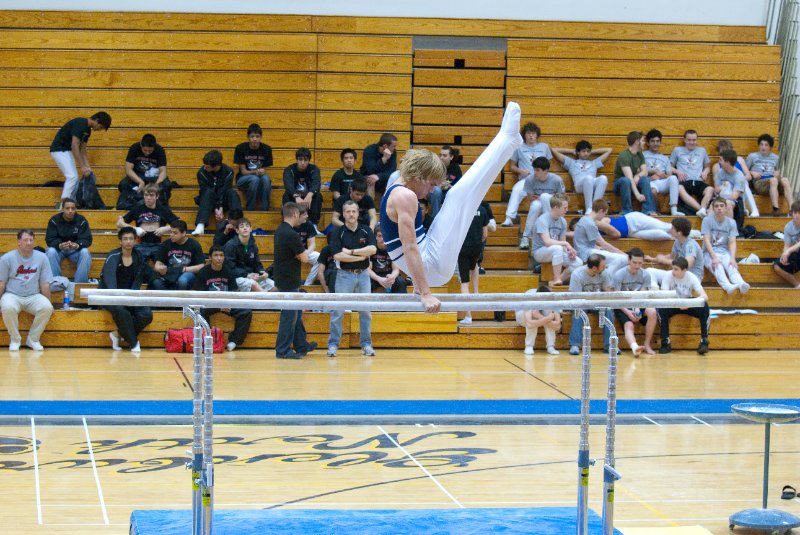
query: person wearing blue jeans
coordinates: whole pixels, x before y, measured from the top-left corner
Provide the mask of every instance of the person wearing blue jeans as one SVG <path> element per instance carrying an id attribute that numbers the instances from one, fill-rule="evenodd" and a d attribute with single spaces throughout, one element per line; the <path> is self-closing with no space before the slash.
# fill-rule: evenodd
<path id="1" fill-rule="evenodd" d="M 234 152 L 234 163 L 238 165 L 238 170 L 236 178 L 236 187 L 245 191 L 246 201 L 246 210 L 251 211 L 256 209 L 258 201 L 260 202 L 262 211 L 268 211 L 270 206 L 270 197 L 272 186 L 271 180 L 265 169 L 273 165 L 272 151 L 270 146 L 262 142 L 262 129 L 258 124 L 254 123 L 249 126 L 247 131 L 248 141 L 237 145 Z"/>
<path id="2" fill-rule="evenodd" d="M 615 165 L 613 190 L 620 198 L 622 215 L 633 212 L 632 201 L 633 197 L 642 203 L 641 211 L 649 216 L 657 213 L 655 201 L 652 192 L 646 163 L 642 151 L 643 133 L 634 131 L 628 134 L 627 138 L 628 148 L 621 152 Z"/>
<path id="3" fill-rule="evenodd" d="M 613 281 L 607 270 L 605 257 L 601 254 L 593 253 L 588 258 L 586 264 L 575 270 L 570 279 L 569 292 L 598 292 L 613 290 Z M 574 312 L 569 337 L 570 355 L 579 355 L 582 343 L 582 334 L 583 322 Z M 603 344 L 604 350 L 608 350 L 610 334 L 605 326 L 603 332 Z M 605 316 L 610 320 L 612 319 L 610 309 Z"/>
<path id="4" fill-rule="evenodd" d="M 370 259 L 377 252 L 375 235 L 368 225 L 358 224 L 359 206 L 351 200 L 347 200 L 342 207 L 345 224 L 332 232 L 329 236 L 329 244 L 333 258 L 339 262 L 335 285 L 335 293 L 371 293 L 371 285 L 368 270 Z M 360 331 L 360 344 L 363 356 L 375 356 L 371 338 L 371 313 L 367 311 L 359 311 Z M 328 341 L 328 357 L 335 357 L 342 335 L 342 325 L 343 311 L 332 311 L 330 321 L 330 333 Z"/>
<path id="5" fill-rule="evenodd" d="M 156 255 L 154 270 L 160 276 L 153 279 L 150 285 L 150 289 L 159 290 L 175 289 L 180 290 L 189 290 L 193 289 L 196 274 L 205 266 L 205 256 L 199 242 L 187 236 L 187 225 L 183 220 L 173 222 L 170 232 L 170 239 L 161 244 Z"/>
<path id="6" fill-rule="evenodd" d="M 48 223 L 45 240 L 48 247 L 46 252 L 53 276 L 61 276 L 61 261 L 66 258 L 76 265 L 74 283 L 87 283 L 91 264 L 91 254 L 88 248 L 92 243 L 92 234 L 87 220 L 77 213 L 76 201 L 71 198 L 63 198 L 61 212 L 52 217 Z"/>

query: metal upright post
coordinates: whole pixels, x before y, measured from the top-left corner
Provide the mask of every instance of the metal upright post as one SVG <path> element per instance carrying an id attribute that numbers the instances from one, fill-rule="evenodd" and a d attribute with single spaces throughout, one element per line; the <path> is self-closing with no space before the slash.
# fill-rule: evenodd
<path id="1" fill-rule="evenodd" d="M 604 497 L 602 515 L 602 535 L 613 535 L 614 503 L 614 491 L 615 481 L 621 477 L 615 468 L 615 460 L 614 456 L 615 442 L 616 410 L 616 389 L 618 354 L 618 338 L 613 320 L 608 317 L 609 309 L 599 309 L 600 328 L 606 327 L 610 330 L 609 347 L 609 358 L 606 431 L 606 445 L 604 469 L 604 480 L 603 493 Z"/>
<path id="2" fill-rule="evenodd" d="M 581 399 L 580 434 L 578 458 L 579 473 L 578 478 L 577 531 L 577 535 L 586 535 L 588 531 L 588 499 L 589 467 L 595 463 L 589 456 L 589 425 L 590 379 L 591 344 L 591 327 L 587 314 L 582 310 L 578 309 L 573 311 L 573 321 L 580 318 L 583 322 L 582 337 L 582 376 Z"/>
<path id="3" fill-rule="evenodd" d="M 209 324 L 205 324 L 206 334 L 204 340 L 204 388 L 204 411 L 203 434 L 203 461 L 205 465 L 202 480 L 202 500 L 204 535 L 211 535 L 213 519 L 213 487 L 214 483 L 213 466 L 213 338 Z"/>
<path id="4" fill-rule="evenodd" d="M 183 307 L 183 316 L 192 318 L 194 322 L 193 357 L 193 446 L 191 451 L 192 459 L 187 465 L 191 470 L 192 506 L 192 535 L 202 535 L 201 500 L 201 473 L 203 464 L 202 421 L 202 368 L 203 326 L 205 322 L 196 307 Z"/>

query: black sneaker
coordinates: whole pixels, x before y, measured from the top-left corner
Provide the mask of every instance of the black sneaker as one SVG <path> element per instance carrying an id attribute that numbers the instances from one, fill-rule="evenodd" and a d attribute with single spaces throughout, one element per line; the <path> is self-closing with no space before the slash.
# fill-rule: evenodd
<path id="1" fill-rule="evenodd" d="M 671 346 L 670 342 L 662 342 L 659 351 L 660 354 L 667 354 L 671 352 Z"/>
<path id="2" fill-rule="evenodd" d="M 317 342 L 311 341 L 305 349 L 297 351 L 298 354 L 302 357 L 304 357 L 309 353 L 315 350 L 318 346 Z"/>
<path id="3" fill-rule="evenodd" d="M 698 354 L 703 355 L 707 354 L 709 350 L 709 344 L 707 340 L 701 340 L 701 341 L 698 347 L 697 352 Z"/>
<path id="4" fill-rule="evenodd" d="M 290 352 L 283 355 L 277 354 L 276 353 L 276 358 L 281 359 L 294 359 L 292 360 L 302 359 L 304 355 L 297 353 L 294 351 L 290 351 Z"/>

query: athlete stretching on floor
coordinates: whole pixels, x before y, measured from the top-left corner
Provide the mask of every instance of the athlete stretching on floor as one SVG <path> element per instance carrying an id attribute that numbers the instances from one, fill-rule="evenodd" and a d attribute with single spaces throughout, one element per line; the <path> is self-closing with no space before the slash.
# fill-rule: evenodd
<path id="1" fill-rule="evenodd" d="M 519 134 L 520 107 L 511 101 L 507 107 L 500 131 L 466 173 L 449 191 L 437 216 L 426 233 L 424 229 L 418 200 L 424 198 L 444 179 L 446 169 L 437 155 L 425 149 L 412 149 L 407 151 L 400 165 L 400 178 L 386 190 L 381 203 L 380 224 L 387 251 L 394 263 L 411 276 L 416 293 L 420 296 L 426 312 L 439 312 L 440 302 L 431 293 L 430 286 L 443 285 L 452 278 L 460 249 L 475 213 L 494 180 L 522 140 Z"/>

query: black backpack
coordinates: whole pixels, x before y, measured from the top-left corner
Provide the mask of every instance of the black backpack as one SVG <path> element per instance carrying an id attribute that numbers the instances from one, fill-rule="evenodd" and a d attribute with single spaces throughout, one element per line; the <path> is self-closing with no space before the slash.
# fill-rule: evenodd
<path id="1" fill-rule="evenodd" d="M 93 209 L 105 209 L 107 208 L 99 194 L 96 185 L 96 178 L 94 173 L 90 173 L 80 179 L 76 192 L 76 200 L 78 208 Z"/>

